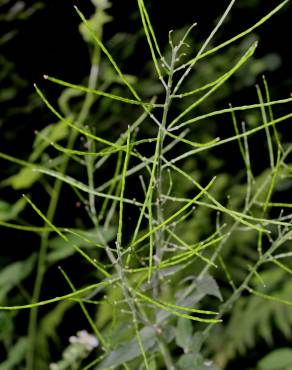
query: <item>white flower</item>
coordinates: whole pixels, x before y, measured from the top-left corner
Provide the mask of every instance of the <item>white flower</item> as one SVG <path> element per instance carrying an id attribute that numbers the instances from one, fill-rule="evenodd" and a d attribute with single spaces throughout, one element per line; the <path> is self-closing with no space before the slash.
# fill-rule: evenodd
<path id="1" fill-rule="evenodd" d="M 86 348 L 86 349 L 90 351 L 97 347 L 99 343 L 97 338 L 94 336 L 90 334 L 85 330 L 84 330 L 77 332 L 77 338 L 76 338 L 79 343 L 84 345 Z"/>

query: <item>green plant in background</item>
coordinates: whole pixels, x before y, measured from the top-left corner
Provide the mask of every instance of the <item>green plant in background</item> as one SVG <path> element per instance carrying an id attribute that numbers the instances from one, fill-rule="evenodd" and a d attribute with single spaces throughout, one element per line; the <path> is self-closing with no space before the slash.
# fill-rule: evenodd
<path id="1" fill-rule="evenodd" d="M 0 46 L 4 47 L 12 41 L 17 34 L 17 22 L 27 21 L 34 13 L 43 7 L 42 2 L 35 2 L 35 4 L 31 6 L 27 6 L 23 1 L 14 2 L 1 0 L 0 3 L 0 12 L 1 10 L 0 20 L 4 31 L 0 39 Z M 1 54 L 0 59 L 1 72 L 0 77 L 1 88 L 0 97 L 0 104 L 8 104 L 15 100 L 25 88 L 29 84 L 15 70 L 15 63 L 11 60 L 7 59 L 4 54 Z M 7 113 L 1 115 L 0 126 L 5 125 L 8 119 L 20 113 L 29 113 L 39 106 L 39 102 L 36 100 L 35 96 L 28 96 L 25 106 L 16 106 L 7 110 L 3 110 Z M 13 27 L 7 27 L 11 25 Z"/>
<path id="2" fill-rule="evenodd" d="M 291 169 L 289 161 L 291 145 L 282 140 L 278 124 L 288 122 L 292 113 L 278 116 L 276 108 L 291 102 L 292 98 L 272 100 L 266 80 L 257 89 L 258 101 L 252 105 L 232 106 L 219 110 L 208 109 L 208 103 L 253 56 L 258 43 L 248 38 L 251 32 L 289 3 L 285 0 L 253 26 L 217 46 L 213 46 L 216 35 L 234 5 L 232 0 L 212 31 L 197 53 L 184 54 L 195 25 L 190 26 L 182 35 L 169 34 L 168 51 L 162 53 L 143 0 L 137 2 L 157 81 L 144 90 L 145 82 L 134 76 L 124 74 L 103 41 L 103 26 L 111 20 L 107 12 L 111 2 L 105 0 L 92 0 L 96 12 L 89 20 L 76 8 L 82 21 L 80 31 L 89 48 L 92 69 L 86 84 L 76 85 L 47 75 L 45 79 L 63 87 L 57 109 L 36 85 L 36 92 L 58 121 L 37 133 L 29 161 L 21 160 L 0 152 L 0 158 L 22 166 L 19 172 L 3 181 L 3 185 L 31 191 L 15 204 L 3 203 L 0 212 L 0 225 L 39 234 L 41 242 L 38 257 L 35 253 L 25 260 L 9 264 L 0 274 L 2 323 L 7 327 L 18 310 L 30 309 L 28 335 L 6 344 L 9 359 L 0 366 L 0 370 L 16 368 L 31 370 L 54 369 L 143 369 L 216 370 L 225 368 L 237 353 L 252 347 L 259 336 L 272 343 L 272 317 L 284 335 L 290 335 L 285 320 L 292 315 L 286 309 L 291 304 L 289 287 L 284 279 L 290 274 L 291 204 L 275 202 L 274 197 L 289 180 Z M 199 84 L 192 77 L 193 71 L 205 69 L 211 56 L 218 61 L 223 49 L 242 39 L 250 43 L 229 68 L 221 65 L 219 74 Z M 61 276 L 68 285 L 68 292 L 53 298 L 40 298 L 46 273 L 55 264 L 62 264 L 74 255 L 79 255 L 78 267 L 60 268 Z M 80 334 L 71 338 L 67 348 L 59 339 L 63 321 L 76 304 L 88 324 L 78 328 Z M 228 143 L 238 143 L 238 174 L 233 177 L 224 172 L 216 151 L 221 147 L 228 152 Z M 286 354 L 274 351 L 258 363 L 258 370 L 275 369 L 289 370 L 291 355 L 288 349 L 278 349 Z M 67 205 L 62 196 L 63 190 L 85 212 L 73 224 L 59 226 L 58 212 Z M 260 174 L 255 174 L 250 139 L 259 134 L 261 149 L 267 153 L 267 165 Z M 18 217 L 24 209 L 33 211 L 43 222 L 44 226 L 32 226 Z M 36 263 L 36 276 L 32 296 L 23 288 L 22 281 L 31 274 Z M 230 127 L 227 135 L 219 138 L 213 122 Z M 47 210 L 34 194 L 34 190 L 44 192 L 49 199 Z M 52 360 L 50 343 L 60 348 L 60 358 Z M 72 275 L 84 265 L 89 274 L 85 277 Z M 239 123 L 245 113 L 253 116 L 253 122 Z M 16 299 L 11 299 L 9 291 L 16 288 L 20 289 Z M 210 162 L 202 172 L 198 167 L 199 161 Z M 40 316 L 42 306 L 50 307 L 50 311 Z M 277 364 L 278 356 L 284 361 Z M 115 36 L 111 43 L 117 43 Z"/>

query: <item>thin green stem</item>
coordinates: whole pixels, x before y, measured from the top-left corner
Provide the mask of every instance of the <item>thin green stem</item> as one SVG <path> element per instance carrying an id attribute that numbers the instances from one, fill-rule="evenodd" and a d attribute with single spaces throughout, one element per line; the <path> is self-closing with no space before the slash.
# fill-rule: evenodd
<path id="1" fill-rule="evenodd" d="M 46 267 L 46 258 L 50 233 L 51 232 L 47 232 L 42 235 L 39 255 L 38 259 L 36 275 L 32 298 L 32 302 L 34 303 L 39 301 L 40 295 Z M 30 351 L 27 351 L 26 362 L 26 370 L 34 370 L 35 354 L 37 339 L 37 329 L 38 309 L 33 307 L 30 312 L 28 331 L 28 338 Z M 56 212 L 63 183 L 60 179 L 56 179 L 54 184 L 46 217 L 51 222 L 53 221 Z M 87 117 L 93 102 L 91 97 L 87 93 L 83 105 L 77 120 L 79 127 L 83 124 Z M 97 71 L 98 69 L 98 59 L 96 59 L 96 55 L 94 55 L 90 72 L 89 83 L 92 86 L 94 82 L 96 83 L 98 75 Z M 71 130 L 68 141 L 67 148 L 72 149 L 79 133 L 75 130 Z M 60 171 L 61 174 L 66 174 L 69 163 L 70 157 L 64 154 L 64 160 L 61 166 Z"/>
<path id="2" fill-rule="evenodd" d="M 179 52 L 179 47 L 177 46 L 172 49 L 172 54 L 168 79 L 166 87 L 166 94 L 164 103 L 163 114 L 161 124 L 159 128 L 158 137 L 159 145 L 158 149 L 157 164 L 155 184 L 156 188 L 155 198 L 156 204 L 156 215 L 158 224 L 163 224 L 164 220 L 164 214 L 162 202 L 163 188 L 162 158 L 164 145 L 165 133 L 169 111 L 172 99 L 171 95 L 172 91 L 174 68 L 178 50 Z M 165 237 L 163 227 L 155 232 L 155 266 L 159 265 L 161 261 L 163 253 L 163 246 Z M 159 283 L 159 271 L 155 269 L 154 290 L 154 296 L 158 297 Z"/>

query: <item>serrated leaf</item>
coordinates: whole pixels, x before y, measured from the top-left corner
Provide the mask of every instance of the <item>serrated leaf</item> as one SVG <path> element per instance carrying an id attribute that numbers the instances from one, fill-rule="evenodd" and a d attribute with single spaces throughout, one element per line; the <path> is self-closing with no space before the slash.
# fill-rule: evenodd
<path id="1" fill-rule="evenodd" d="M 184 352 L 189 352 L 192 344 L 192 325 L 189 319 L 183 318 L 180 317 L 177 322 L 176 335 L 176 344 L 184 350 Z"/>
<path id="2" fill-rule="evenodd" d="M 206 275 L 202 277 L 204 278 L 198 279 L 197 280 L 197 288 L 199 292 L 205 295 L 211 295 L 216 297 L 221 301 L 223 300 L 219 287 L 215 279 L 210 275 Z"/>
<path id="3" fill-rule="evenodd" d="M 275 350 L 270 353 L 262 359 L 259 361 L 258 366 L 260 370 L 286 370 L 287 368 L 292 366 L 292 349 L 290 348 L 282 348 Z"/>

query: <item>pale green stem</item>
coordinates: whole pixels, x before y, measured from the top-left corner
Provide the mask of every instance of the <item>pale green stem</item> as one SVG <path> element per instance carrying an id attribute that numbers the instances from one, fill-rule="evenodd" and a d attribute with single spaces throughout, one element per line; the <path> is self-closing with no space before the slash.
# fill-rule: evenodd
<path id="1" fill-rule="evenodd" d="M 171 62 L 168 80 L 166 87 L 166 94 L 161 125 L 160 124 L 158 135 L 159 144 L 157 160 L 156 179 L 155 178 L 156 192 L 156 210 L 157 220 L 158 224 L 162 224 L 164 219 L 163 214 L 162 202 L 163 188 L 162 160 L 166 127 L 169 109 L 171 104 L 172 97 L 171 96 L 172 85 L 174 69 L 177 53 L 179 49 L 178 47 L 173 47 Z M 165 237 L 163 229 L 159 229 L 155 234 L 156 243 L 155 262 L 156 266 L 160 263 L 162 256 L 162 250 Z M 154 296 L 158 297 L 159 281 L 159 271 L 157 268 L 154 275 L 155 276 L 154 285 Z"/>

